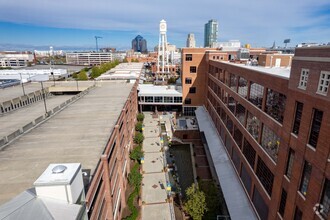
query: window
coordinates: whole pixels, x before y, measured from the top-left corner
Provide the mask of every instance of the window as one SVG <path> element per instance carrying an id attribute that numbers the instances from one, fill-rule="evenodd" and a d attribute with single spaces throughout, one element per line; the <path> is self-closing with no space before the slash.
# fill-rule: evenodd
<path id="1" fill-rule="evenodd" d="M 261 144 L 263 148 L 272 159 L 276 162 L 277 162 L 278 151 L 280 143 L 280 139 L 276 134 L 275 132 L 274 132 L 265 125 L 264 124 L 263 129 L 261 143 Z"/>
<path id="2" fill-rule="evenodd" d="M 318 87 L 317 93 L 318 91 L 318 93 L 326 95 L 327 94 L 330 80 L 330 72 L 328 71 L 321 71 Z"/>
<path id="3" fill-rule="evenodd" d="M 287 164 L 286 168 L 286 172 L 285 173 L 288 178 L 291 179 L 292 174 L 292 170 L 294 159 L 294 154 L 295 154 L 293 150 L 291 149 L 290 148 L 289 152 Z"/>
<path id="4" fill-rule="evenodd" d="M 282 190 L 281 199 L 280 201 L 279 212 L 282 217 L 284 216 L 286 201 L 287 197 L 287 193 L 283 188 Z"/>
<path id="5" fill-rule="evenodd" d="M 274 177 L 273 173 L 271 171 L 262 160 L 260 157 L 258 158 L 256 174 L 259 179 L 261 183 L 264 187 L 267 193 L 268 193 L 270 197 L 272 193 L 272 191 Z"/>
<path id="6" fill-rule="evenodd" d="M 307 85 L 308 77 L 309 73 L 309 69 L 302 69 L 301 72 L 301 74 L 298 88 L 303 89 L 305 90 Z"/>
<path id="7" fill-rule="evenodd" d="M 258 140 L 259 134 L 260 121 L 259 120 L 256 116 L 252 115 L 252 113 L 248 112 L 247 122 L 246 127 L 249 132 L 255 140 Z"/>
<path id="8" fill-rule="evenodd" d="M 250 87 L 249 101 L 259 108 L 261 109 L 262 108 L 262 104 L 263 98 L 264 88 L 263 86 L 256 83 L 251 82 Z"/>
<path id="9" fill-rule="evenodd" d="M 268 89 L 267 92 L 267 97 L 265 109 L 265 112 L 277 121 L 281 123 L 283 122 L 284 113 L 285 109 L 286 96 L 282 94 L 271 89 Z"/>
<path id="10" fill-rule="evenodd" d="M 312 165 L 309 162 L 305 161 L 303 172 L 302 178 L 301 180 L 300 187 L 299 191 L 305 196 L 307 195 L 307 191 L 310 178 L 312 169 Z"/>
<path id="11" fill-rule="evenodd" d="M 242 145 L 243 136 L 241 132 L 237 126 L 235 126 L 234 129 L 234 136 L 233 136 L 236 143 L 239 147 L 240 149 Z"/>
<path id="12" fill-rule="evenodd" d="M 235 99 L 231 96 L 229 94 L 228 100 L 228 104 L 227 104 L 230 111 L 233 113 L 235 112 L 236 103 Z"/>
<path id="13" fill-rule="evenodd" d="M 330 210 L 330 181 L 327 179 L 326 178 L 324 185 L 323 191 L 320 203 L 323 207 L 323 211 L 320 213 L 323 217 L 328 218 Z"/>
<path id="14" fill-rule="evenodd" d="M 186 98 L 185 100 L 185 104 L 191 104 L 191 99 L 190 98 Z"/>
<path id="15" fill-rule="evenodd" d="M 174 103 L 182 103 L 182 97 L 174 97 Z"/>
<path id="16" fill-rule="evenodd" d="M 196 93 L 196 87 L 190 87 L 189 89 L 189 93 Z"/>
<path id="17" fill-rule="evenodd" d="M 238 91 L 239 95 L 240 95 L 245 98 L 247 97 L 247 80 L 242 77 L 240 77 L 238 83 Z"/>
<path id="18" fill-rule="evenodd" d="M 192 54 L 186 54 L 185 59 L 187 61 L 192 61 Z"/>
<path id="19" fill-rule="evenodd" d="M 313 118 L 310 133 L 309 138 L 309 142 L 308 142 L 312 147 L 316 148 L 319 134 L 320 131 L 323 114 L 323 112 L 319 110 L 315 109 L 313 109 Z"/>
<path id="20" fill-rule="evenodd" d="M 188 78 L 185 78 L 185 84 L 192 84 L 192 78 L 189 77 L 190 78 L 186 77 Z"/>
<path id="21" fill-rule="evenodd" d="M 158 103 L 164 102 L 163 101 L 163 97 L 161 96 L 155 96 L 154 99 L 155 97 L 155 102 Z"/>
<path id="22" fill-rule="evenodd" d="M 302 116 L 303 107 L 303 103 L 297 102 L 296 103 L 296 108 L 294 122 L 292 133 L 296 134 L 297 135 L 298 135 L 300 126 L 300 124 Z"/>
<path id="23" fill-rule="evenodd" d="M 256 155 L 256 151 L 254 149 L 246 139 L 244 139 L 244 142 L 243 153 L 245 157 L 253 170 L 254 167 L 255 159 Z"/>
<path id="24" fill-rule="evenodd" d="M 173 97 L 166 97 L 165 95 L 164 100 L 164 102 L 167 103 L 172 103 L 173 101 Z"/>
<path id="25" fill-rule="evenodd" d="M 239 174 L 240 171 L 240 158 L 238 154 L 239 153 L 237 153 L 235 148 L 233 148 L 232 159 L 236 168 L 236 169 Z"/>
<path id="26" fill-rule="evenodd" d="M 242 125 L 245 125 L 245 107 L 239 103 L 238 104 L 237 102 L 235 115 L 236 117 Z"/>
<path id="27" fill-rule="evenodd" d="M 234 74 L 230 74 L 230 77 L 229 84 L 230 82 L 229 86 L 233 91 L 237 92 L 237 78 Z"/>
<path id="28" fill-rule="evenodd" d="M 196 66 L 190 66 L 190 73 L 196 73 L 197 71 L 197 70 Z"/>
<path id="29" fill-rule="evenodd" d="M 145 102 L 153 102 L 153 96 L 145 96 Z"/>
<path id="30" fill-rule="evenodd" d="M 230 120 L 230 116 L 229 118 L 228 116 L 226 126 L 230 134 L 232 133 L 233 127 L 233 123 L 231 119 Z"/>
<path id="31" fill-rule="evenodd" d="M 302 212 L 297 206 L 296 208 L 294 218 L 294 220 L 302 220 Z"/>
<path id="32" fill-rule="evenodd" d="M 250 193 L 252 182 L 251 178 L 244 165 L 242 165 L 241 174 L 241 178 L 244 185 L 248 193 L 249 191 Z"/>
<path id="33" fill-rule="evenodd" d="M 259 192 L 255 186 L 253 195 L 252 200 L 252 201 L 257 211 L 260 218 L 260 219 L 265 220 L 263 219 L 268 219 L 268 207 L 263 198 Z"/>

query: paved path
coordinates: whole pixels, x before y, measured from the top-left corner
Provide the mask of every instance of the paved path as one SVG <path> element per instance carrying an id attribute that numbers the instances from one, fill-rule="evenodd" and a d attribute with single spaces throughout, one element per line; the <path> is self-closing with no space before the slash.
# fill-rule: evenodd
<path id="1" fill-rule="evenodd" d="M 144 127 L 143 133 L 145 137 L 143 145 L 144 155 L 145 160 L 142 166 L 143 172 L 144 170 L 142 185 L 142 199 L 143 203 L 142 208 L 142 220 L 169 220 L 173 219 L 171 214 L 171 210 L 173 210 L 173 204 L 167 202 L 166 181 L 165 171 L 163 172 L 164 165 L 163 154 L 161 151 L 160 137 L 159 136 L 160 132 L 160 128 L 158 124 L 158 118 L 152 118 L 151 112 L 145 112 Z"/>

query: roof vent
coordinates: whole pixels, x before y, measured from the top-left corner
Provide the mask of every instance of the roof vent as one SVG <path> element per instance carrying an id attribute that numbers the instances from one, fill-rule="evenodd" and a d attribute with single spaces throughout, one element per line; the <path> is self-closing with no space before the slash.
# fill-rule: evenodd
<path id="1" fill-rule="evenodd" d="M 58 165 L 56 166 L 52 169 L 52 173 L 55 174 L 63 173 L 67 168 L 66 166 L 62 165 Z"/>

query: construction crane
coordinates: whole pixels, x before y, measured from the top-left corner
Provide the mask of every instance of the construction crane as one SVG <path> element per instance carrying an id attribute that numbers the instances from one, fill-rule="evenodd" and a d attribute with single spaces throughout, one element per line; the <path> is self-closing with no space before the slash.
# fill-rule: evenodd
<path id="1" fill-rule="evenodd" d="M 103 37 L 98 36 L 95 36 L 96 44 L 96 52 L 98 52 L 98 39 Z"/>

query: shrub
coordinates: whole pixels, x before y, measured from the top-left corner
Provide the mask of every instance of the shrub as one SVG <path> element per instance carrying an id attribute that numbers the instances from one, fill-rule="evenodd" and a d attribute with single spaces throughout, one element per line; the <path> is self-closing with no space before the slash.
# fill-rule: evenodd
<path id="1" fill-rule="evenodd" d="M 141 122 L 137 122 L 137 124 L 135 126 L 135 130 L 139 132 L 142 132 L 143 123 Z"/>
<path id="2" fill-rule="evenodd" d="M 144 153 L 142 151 L 142 147 L 143 146 L 139 145 L 138 146 L 134 148 L 130 154 L 130 158 L 136 161 L 140 160 L 140 158 L 144 156 Z"/>
<path id="3" fill-rule="evenodd" d="M 139 113 L 137 116 L 137 120 L 140 122 L 143 122 L 144 118 L 144 114 L 143 113 Z"/>
<path id="4" fill-rule="evenodd" d="M 138 132 L 135 134 L 134 141 L 134 143 L 139 144 L 139 145 L 142 144 L 142 143 L 144 139 L 144 137 L 142 133 Z"/>
<path id="5" fill-rule="evenodd" d="M 139 168 L 140 166 L 137 162 L 133 167 L 129 175 L 128 176 L 128 181 L 130 185 L 135 187 L 138 188 L 139 188 L 142 180 L 142 175 L 139 171 Z"/>

